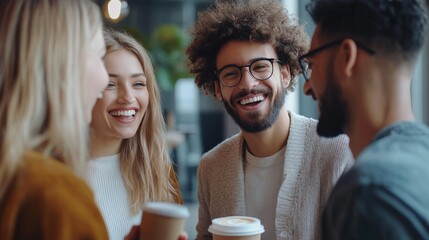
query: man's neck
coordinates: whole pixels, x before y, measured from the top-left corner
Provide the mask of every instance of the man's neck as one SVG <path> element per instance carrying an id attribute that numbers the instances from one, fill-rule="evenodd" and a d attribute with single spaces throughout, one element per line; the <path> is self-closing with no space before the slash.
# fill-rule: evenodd
<path id="1" fill-rule="evenodd" d="M 371 143 L 378 133 L 384 128 L 394 123 L 404 121 L 414 121 L 415 119 L 412 110 L 411 93 L 405 89 L 410 89 L 410 78 L 409 73 L 405 73 L 397 72 L 386 73 L 378 79 L 372 82 L 378 82 L 387 81 L 391 84 L 375 84 L 369 85 L 365 88 L 361 89 L 362 93 L 361 96 L 366 96 L 358 101 L 353 101 L 349 109 L 353 112 L 349 115 L 349 125 L 346 129 L 346 133 L 350 139 L 350 148 L 355 158 L 359 155 L 362 150 Z"/>
<path id="2" fill-rule="evenodd" d="M 270 156 L 274 154 L 280 150 L 286 145 L 289 134 L 290 124 L 291 120 L 288 112 L 286 108 L 287 107 L 283 107 L 279 114 L 278 118 L 271 127 L 263 131 L 256 133 L 249 133 L 243 131 L 243 135 L 247 146 L 247 150 L 255 156 L 260 157 L 265 157 Z"/>

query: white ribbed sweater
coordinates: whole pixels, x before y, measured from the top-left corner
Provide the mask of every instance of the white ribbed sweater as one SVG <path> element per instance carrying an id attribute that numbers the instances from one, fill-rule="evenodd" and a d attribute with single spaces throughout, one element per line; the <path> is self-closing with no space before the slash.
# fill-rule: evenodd
<path id="1" fill-rule="evenodd" d="M 120 170 L 119 159 L 119 155 L 115 155 L 94 159 L 89 161 L 88 177 L 88 181 L 94 193 L 96 202 L 102 214 L 108 230 L 110 240 L 122 240 L 126 234 L 128 234 L 132 226 L 140 223 L 142 212 L 141 210 L 137 215 L 133 215 L 130 209 L 130 205 L 128 196 Z"/>
<path id="2" fill-rule="evenodd" d="M 275 220 L 277 240 L 312 240 L 320 238 L 320 222 L 323 208 L 334 185 L 342 173 L 353 165 L 353 158 L 349 148 L 347 136 L 343 135 L 333 138 L 323 138 L 318 136 L 316 132 L 317 121 L 291 112 L 291 125 L 286 150 L 282 184 L 278 195 Z M 211 239 L 211 234 L 207 231 L 212 219 L 229 215 L 246 215 L 244 187 L 243 144 L 243 136 L 239 133 L 218 145 L 203 156 L 198 169 L 199 220 L 197 226 L 197 239 Z"/>

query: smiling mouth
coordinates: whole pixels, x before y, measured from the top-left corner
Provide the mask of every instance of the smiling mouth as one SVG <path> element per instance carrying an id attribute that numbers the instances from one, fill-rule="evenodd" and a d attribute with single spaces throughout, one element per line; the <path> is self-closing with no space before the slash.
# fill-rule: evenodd
<path id="1" fill-rule="evenodd" d="M 244 106 L 246 105 L 258 103 L 264 101 L 266 98 L 266 96 L 262 95 L 258 95 L 250 98 L 246 98 L 239 101 L 239 104 Z"/>
<path id="2" fill-rule="evenodd" d="M 123 111 L 112 111 L 108 113 L 114 117 L 134 117 L 136 113 L 136 111 L 134 110 L 127 110 Z"/>

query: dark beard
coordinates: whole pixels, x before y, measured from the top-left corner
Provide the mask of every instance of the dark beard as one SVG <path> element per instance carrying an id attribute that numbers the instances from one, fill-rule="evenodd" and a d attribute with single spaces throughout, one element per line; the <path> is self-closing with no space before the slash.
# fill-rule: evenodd
<path id="1" fill-rule="evenodd" d="M 320 136 L 327 137 L 334 137 L 344 133 L 344 129 L 347 122 L 347 105 L 345 101 L 341 95 L 341 91 L 337 83 L 334 79 L 333 72 L 333 67 L 331 63 L 330 70 L 327 77 L 327 87 L 320 100 L 320 114 L 319 121 L 317 127 L 317 132 Z"/>
<path id="2" fill-rule="evenodd" d="M 223 102 L 225 107 L 227 111 L 230 115 L 243 131 L 251 133 L 255 133 L 263 131 L 271 127 L 278 117 L 281 109 L 283 107 L 287 93 L 286 88 L 283 88 L 274 100 L 272 108 L 269 112 L 267 116 L 261 119 L 260 112 L 254 112 L 247 114 L 247 117 L 252 120 L 248 121 L 240 118 L 240 117 L 232 107 L 224 99 Z M 249 93 L 256 94 L 264 94 L 268 96 L 272 96 L 272 90 L 252 89 Z M 247 90 L 246 92 L 241 92 L 231 101 L 236 103 L 235 99 L 239 98 L 248 94 Z"/>

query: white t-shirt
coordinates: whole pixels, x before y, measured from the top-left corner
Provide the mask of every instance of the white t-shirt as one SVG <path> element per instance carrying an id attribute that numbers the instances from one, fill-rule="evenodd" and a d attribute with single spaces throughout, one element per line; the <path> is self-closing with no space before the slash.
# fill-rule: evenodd
<path id="1" fill-rule="evenodd" d="M 276 227 L 275 222 L 276 211 L 278 195 L 283 180 L 284 160 L 286 146 L 272 156 L 262 158 L 256 157 L 246 150 L 245 177 L 245 194 L 246 212 L 248 216 L 259 218 L 264 226 L 265 231 L 261 236 L 261 240 L 270 240 L 277 239 L 275 231 Z"/>

